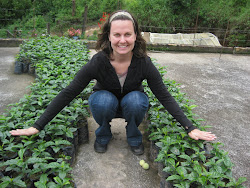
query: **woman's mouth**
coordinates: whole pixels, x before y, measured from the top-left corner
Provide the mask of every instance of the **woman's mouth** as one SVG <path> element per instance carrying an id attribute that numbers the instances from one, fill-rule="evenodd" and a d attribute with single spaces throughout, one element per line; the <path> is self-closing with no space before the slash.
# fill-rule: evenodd
<path id="1" fill-rule="evenodd" d="M 121 46 L 117 46 L 120 48 L 126 48 L 127 46 L 128 45 L 124 46 L 125 45 Z"/>

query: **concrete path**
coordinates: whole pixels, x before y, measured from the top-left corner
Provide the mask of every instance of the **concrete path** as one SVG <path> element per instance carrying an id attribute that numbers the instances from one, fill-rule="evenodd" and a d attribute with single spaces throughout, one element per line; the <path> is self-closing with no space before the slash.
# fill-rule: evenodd
<path id="1" fill-rule="evenodd" d="M 149 53 L 151 57 L 157 59 L 157 62 L 168 67 L 167 77 L 181 84 L 182 91 L 186 93 L 188 98 L 195 100 L 194 104 L 199 106 L 194 110 L 200 117 L 206 120 L 204 124 L 213 126 L 212 130 L 218 137 L 217 141 L 221 142 L 225 145 L 222 149 L 229 152 L 229 156 L 234 164 L 233 171 L 234 177 L 246 176 L 248 180 L 244 185 L 250 188 L 250 165 L 249 161 L 250 155 L 249 149 L 250 145 L 250 118 L 249 114 L 250 110 L 250 56 L 222 54 L 221 59 L 219 54 L 176 53 Z M 94 130 L 98 127 L 93 119 L 89 118 L 89 125 L 90 139 L 89 143 L 82 145 L 79 149 L 76 161 L 73 167 L 73 175 L 78 188 L 89 188 L 94 187 L 111 188 L 115 187 L 146 188 L 150 188 L 159 187 L 159 178 L 155 169 L 151 168 L 147 171 L 143 170 L 139 165 L 139 161 L 143 159 L 148 161 L 148 142 L 146 138 L 145 127 L 144 123 L 140 127 L 144 134 L 144 142 L 146 146 L 146 150 L 145 154 L 139 157 L 132 154 L 125 140 L 125 127 L 126 123 L 121 119 L 116 119 L 112 121 L 112 129 L 114 137 L 109 146 L 107 153 L 101 154 L 95 153 L 93 148 L 94 138 Z M 0 48 L 0 78 L 1 84 L 0 95 L 0 112 L 3 112 L 7 104 L 17 102 L 24 94 L 29 91 L 24 88 L 34 80 L 30 75 L 14 75 L 14 56 L 18 52 L 19 48 Z M 8 86 L 16 82 L 18 82 L 14 87 Z M 22 80 L 25 80 L 25 84 L 21 84 Z M 6 95 L 12 93 L 6 98 Z M 17 96 L 12 98 L 9 96 Z M 8 99 L 10 101 L 3 102 Z"/>
<path id="2" fill-rule="evenodd" d="M 7 105 L 10 104 L 18 102 L 21 97 L 25 94 L 29 92 L 28 86 L 34 81 L 34 76 L 32 75 L 24 74 L 18 75 L 14 74 L 14 69 L 15 57 L 19 52 L 19 48 L 17 47 L 6 48 L 0 47 L 0 114 L 4 113 L 6 108 L 8 108 Z"/>
<path id="3" fill-rule="evenodd" d="M 139 161 L 142 159 L 148 162 L 152 166 L 149 157 L 149 143 L 147 139 L 147 136 L 144 130 L 146 129 L 145 123 L 140 125 L 140 129 L 144 136 L 145 151 L 144 155 L 140 156 L 136 156 L 132 154 L 126 140 L 126 134 L 125 130 L 126 122 L 122 119 L 115 119 L 111 122 L 112 132 L 115 138 L 109 143 L 107 152 L 101 154 L 95 152 L 93 147 L 95 139 L 95 135 L 94 132 L 98 126 L 98 125 L 93 118 L 88 118 L 90 139 L 89 144 L 85 144 L 80 147 L 76 158 L 76 162 L 74 166 L 73 175 L 77 188 L 160 188 L 160 179 L 157 173 L 157 169 L 152 168 L 145 170 L 140 166 Z"/>

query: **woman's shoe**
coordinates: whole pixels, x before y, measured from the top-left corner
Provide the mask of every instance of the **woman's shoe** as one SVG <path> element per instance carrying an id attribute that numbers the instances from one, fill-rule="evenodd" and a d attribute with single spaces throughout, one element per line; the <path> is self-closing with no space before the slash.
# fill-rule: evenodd
<path id="1" fill-rule="evenodd" d="M 107 150 L 107 144 L 100 144 L 95 140 L 94 146 L 95 152 L 100 153 L 105 153 Z"/>
<path id="2" fill-rule="evenodd" d="M 142 155 L 144 152 L 144 145 L 142 144 L 138 146 L 130 146 L 131 148 L 131 152 L 132 150 L 133 154 L 138 155 Z"/>

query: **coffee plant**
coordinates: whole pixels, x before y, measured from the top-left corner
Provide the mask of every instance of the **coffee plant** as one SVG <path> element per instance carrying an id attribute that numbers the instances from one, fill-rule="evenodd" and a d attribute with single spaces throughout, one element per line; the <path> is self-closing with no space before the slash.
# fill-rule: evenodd
<path id="1" fill-rule="evenodd" d="M 36 81 L 29 87 L 31 91 L 29 95 L 25 95 L 18 103 L 10 105 L 10 109 L 0 117 L 0 170 L 0 187 L 65 187 L 74 187 L 74 183 L 72 179 L 70 164 L 73 163 L 76 147 L 78 143 L 77 137 L 83 121 L 88 116 L 87 103 L 87 98 L 91 89 L 86 89 L 83 93 L 76 98 L 66 107 L 37 135 L 14 137 L 10 135 L 9 131 L 13 129 L 23 128 L 27 128 L 33 125 L 37 119 L 44 111 L 52 99 L 65 87 L 71 82 L 77 72 L 89 59 L 88 50 L 84 44 L 78 41 L 65 38 L 54 37 L 30 39 L 21 45 L 20 52 L 16 59 L 22 63 L 23 67 L 33 67 L 35 70 Z"/>

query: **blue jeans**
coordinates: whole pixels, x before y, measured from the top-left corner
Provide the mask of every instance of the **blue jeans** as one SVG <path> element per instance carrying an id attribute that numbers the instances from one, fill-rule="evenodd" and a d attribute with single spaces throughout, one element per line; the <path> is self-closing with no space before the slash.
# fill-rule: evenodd
<path id="1" fill-rule="evenodd" d="M 115 95 L 110 92 L 105 90 L 101 90 L 93 93 L 89 98 L 89 106 L 95 121 L 99 124 L 99 128 L 95 131 L 96 137 L 96 141 L 101 144 L 108 144 L 108 143 L 112 137 L 112 135 L 110 127 L 110 123 L 116 116 L 118 109 L 121 109 L 123 117 L 127 123 L 126 129 L 127 141 L 130 146 L 139 146 L 142 142 L 142 135 L 138 128 L 144 117 L 149 105 L 148 98 L 143 92 L 137 91 L 133 91 L 124 96 L 119 102 Z"/>

